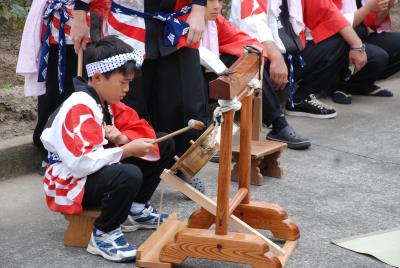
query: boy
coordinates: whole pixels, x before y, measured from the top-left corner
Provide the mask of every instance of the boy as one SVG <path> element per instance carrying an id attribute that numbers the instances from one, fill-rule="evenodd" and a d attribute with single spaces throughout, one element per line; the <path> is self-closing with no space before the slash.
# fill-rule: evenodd
<path id="1" fill-rule="evenodd" d="M 208 0 L 205 18 L 206 20 L 206 28 L 201 45 L 204 48 L 208 49 L 221 58 L 222 61 L 228 66 L 234 63 L 243 52 L 244 45 L 255 45 L 259 47 L 264 47 L 256 39 L 252 38 L 245 33 L 239 30 L 227 21 L 220 13 L 222 6 L 222 0 Z M 272 129 L 267 135 L 267 139 L 280 141 L 288 144 L 288 148 L 295 149 L 306 149 L 310 147 L 311 143 L 309 139 L 301 137 L 287 122 L 284 115 L 281 110 L 278 98 L 272 87 L 269 76 L 267 62 L 263 77 L 263 123 L 267 125 L 272 125 Z M 207 84 L 212 79 L 206 74 Z M 264 57 L 268 53 L 264 50 Z"/>
<path id="2" fill-rule="evenodd" d="M 141 53 L 113 36 L 109 36 L 88 47 L 85 55 L 86 69 L 89 79 L 88 85 L 78 78 L 74 79 L 75 91 L 63 104 L 56 113 L 52 115 L 41 137 L 43 144 L 49 152 L 49 165 L 46 171 L 44 182 L 47 204 L 51 210 L 68 214 L 82 213 L 82 207 L 101 207 L 101 215 L 96 219 L 87 252 L 102 256 L 110 261 L 125 262 L 134 260 L 136 255 L 135 247 L 126 242 L 121 230 L 121 224 L 126 220 L 122 227 L 123 231 L 133 231 L 142 228 L 155 228 L 158 222 L 162 222 L 167 218 L 166 214 L 159 215 L 156 210 L 147 203 L 153 194 L 160 181 L 159 176 L 172 159 L 174 148 L 173 140 L 169 140 L 155 146 L 151 142 L 157 135 L 146 121 L 139 119 L 135 111 L 120 102 L 129 89 L 129 84 L 143 60 Z"/>

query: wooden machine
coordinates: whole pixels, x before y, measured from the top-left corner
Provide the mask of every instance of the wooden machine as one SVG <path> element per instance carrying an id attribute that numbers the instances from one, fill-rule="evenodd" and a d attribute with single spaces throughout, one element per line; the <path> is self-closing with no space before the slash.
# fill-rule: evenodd
<path id="1" fill-rule="evenodd" d="M 261 64 L 261 58 L 259 54 L 247 50 L 230 69 L 234 74 L 220 77 L 210 83 L 210 97 L 228 102 L 235 99 L 240 100 L 242 104 L 240 119 L 240 150 L 238 172 L 238 181 L 239 189 L 233 198 L 229 198 L 231 179 L 232 141 L 232 131 L 234 115 L 234 110 L 224 110 L 222 114 L 220 154 L 220 162 L 218 174 L 218 191 L 216 199 L 209 198 L 195 189 L 175 175 L 177 169 L 191 177 L 201 169 L 218 148 L 218 144 L 212 143 L 212 136 L 213 126 L 209 127 L 204 133 L 175 164 L 170 170 L 164 170 L 161 179 L 200 205 L 201 209 L 192 213 L 187 222 L 179 221 L 174 214 L 138 248 L 136 266 L 141 267 L 170 267 L 174 264 L 182 264 L 187 257 L 207 259 L 249 264 L 257 268 L 283 267 L 294 248 L 299 237 L 299 230 L 296 224 L 288 217 L 287 212 L 277 204 L 250 201 L 250 171 L 252 127 L 252 95 L 254 91 L 248 84 L 258 74 Z M 269 230 L 275 238 L 286 241 L 282 248 L 255 229 Z M 215 224 L 215 229 L 208 229 Z"/>

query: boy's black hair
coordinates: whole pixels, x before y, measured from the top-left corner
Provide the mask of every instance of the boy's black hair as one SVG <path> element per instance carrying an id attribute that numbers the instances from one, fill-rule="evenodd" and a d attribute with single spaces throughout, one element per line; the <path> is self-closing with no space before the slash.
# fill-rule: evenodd
<path id="1" fill-rule="evenodd" d="M 107 58 L 120 54 L 129 53 L 133 51 L 132 47 L 121 40 L 117 37 L 112 35 L 103 38 L 96 42 L 89 45 L 86 49 L 84 55 L 84 59 L 85 65 L 88 64 L 106 59 Z M 135 73 L 139 73 L 134 60 L 130 60 L 120 67 L 105 73 L 101 73 L 108 79 L 112 73 L 120 72 L 124 75 L 129 75 Z"/>

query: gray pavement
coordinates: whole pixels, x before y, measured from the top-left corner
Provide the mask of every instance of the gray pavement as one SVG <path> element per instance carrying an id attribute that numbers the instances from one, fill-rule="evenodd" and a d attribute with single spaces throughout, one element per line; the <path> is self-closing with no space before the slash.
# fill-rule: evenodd
<path id="1" fill-rule="evenodd" d="M 354 97 L 352 105 L 334 105 L 339 113 L 337 119 L 325 120 L 289 117 L 289 121 L 298 131 L 312 139 L 313 145 L 309 151 L 297 151 L 287 150 L 281 158 L 281 164 L 284 169 L 284 179 L 267 178 L 264 186 L 252 188 L 252 199 L 276 203 L 284 207 L 299 226 L 301 234 L 298 246 L 290 258 L 286 268 L 301 267 L 333 267 L 376 268 L 389 266 L 371 257 L 346 250 L 331 244 L 332 240 L 375 231 L 388 229 L 400 226 L 400 113 L 400 78 L 381 83 L 395 91 L 396 96 L 391 98 Z M 132 264 L 114 264 L 86 253 L 84 249 L 65 248 L 62 243 L 66 222 L 61 215 L 50 212 L 45 205 L 40 176 L 33 174 L 28 174 L 0 182 L 0 267 L 133 267 Z M 197 207 L 193 202 L 182 199 L 181 195 L 166 185 L 160 185 L 164 192 L 165 210 L 169 212 L 176 211 L 181 219 L 185 219 Z M 208 194 L 214 197 L 216 189 L 217 165 L 210 162 L 199 175 L 205 179 Z M 245 267 L 240 265 L 202 260 L 188 259 L 182 267 Z M 139 231 L 126 236 L 130 242 L 139 244 L 150 235 L 152 231 Z M 157 190 L 153 202 L 157 207 L 161 191 Z M 236 188 L 236 183 L 232 183 L 232 188 Z"/>

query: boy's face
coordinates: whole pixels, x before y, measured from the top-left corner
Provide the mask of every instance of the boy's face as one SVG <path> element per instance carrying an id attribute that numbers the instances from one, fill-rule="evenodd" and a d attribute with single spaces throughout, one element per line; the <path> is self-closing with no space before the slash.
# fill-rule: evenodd
<path id="1" fill-rule="evenodd" d="M 221 0 L 208 0 L 207 2 L 207 6 L 206 10 L 205 19 L 208 21 L 215 21 L 217 17 L 220 13 L 222 8 L 223 1 Z"/>
<path id="2" fill-rule="evenodd" d="M 103 75 L 97 72 L 92 78 L 91 84 L 95 89 L 102 101 L 106 101 L 110 104 L 114 104 L 120 102 L 129 90 L 129 83 L 134 79 L 134 74 L 129 75 L 125 75 L 119 72 L 117 72 L 112 74 L 108 79 Z"/>

